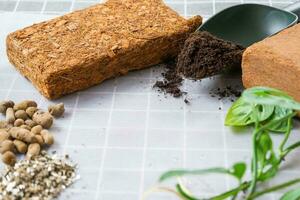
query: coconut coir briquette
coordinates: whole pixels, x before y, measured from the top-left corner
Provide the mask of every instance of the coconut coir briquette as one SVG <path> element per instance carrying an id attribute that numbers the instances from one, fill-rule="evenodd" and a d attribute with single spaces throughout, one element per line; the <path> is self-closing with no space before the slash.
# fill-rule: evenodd
<path id="1" fill-rule="evenodd" d="M 244 50 L 242 46 L 234 44 L 230 42 L 222 40 L 214 36 L 207 32 L 195 32 L 189 36 L 184 45 L 177 59 L 176 59 L 164 64 L 166 70 L 162 73 L 163 79 L 162 81 L 158 81 L 153 85 L 160 91 L 171 95 L 175 97 L 179 97 L 187 93 L 181 90 L 183 80 L 182 76 L 190 79 L 197 80 L 219 74 L 227 70 L 237 67 L 237 68 L 241 66 L 242 54 Z M 222 92 L 216 93 L 221 98 L 225 98 Z M 239 92 L 229 92 L 235 95 Z"/>

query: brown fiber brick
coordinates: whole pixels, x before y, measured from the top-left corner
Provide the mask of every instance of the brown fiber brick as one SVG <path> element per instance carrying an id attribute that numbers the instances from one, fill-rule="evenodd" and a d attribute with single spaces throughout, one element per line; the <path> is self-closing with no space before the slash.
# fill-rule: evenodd
<path id="1" fill-rule="evenodd" d="M 276 88 L 286 92 L 300 102 L 300 23 L 262 41 L 255 44 L 246 49 L 243 55 L 242 67 L 243 77 L 243 83 L 246 88 L 257 86 L 266 86 Z"/>
<path id="2" fill-rule="evenodd" d="M 188 20 L 184 19 L 168 7 L 160 0 L 108 0 L 106 3 L 97 5 L 22 29 L 8 35 L 7 40 L 7 52 L 10 62 L 14 64 L 17 69 L 34 84 L 43 95 L 51 99 L 57 98 L 63 95 L 87 88 L 100 83 L 104 80 L 113 77 L 126 73 L 130 70 L 135 70 L 151 66 L 159 63 L 166 59 L 177 55 L 181 44 L 187 37 L 192 32 L 202 23 L 202 19 L 199 15 Z"/>

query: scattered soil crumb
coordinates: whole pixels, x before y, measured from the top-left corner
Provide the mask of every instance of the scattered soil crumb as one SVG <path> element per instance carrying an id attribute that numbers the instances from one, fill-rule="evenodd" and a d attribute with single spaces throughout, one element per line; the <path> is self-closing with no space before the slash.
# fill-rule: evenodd
<path id="1" fill-rule="evenodd" d="M 0 199 L 21 199 L 44 200 L 50 200 L 55 198 L 64 190 L 69 186 L 76 180 L 80 178 L 76 173 L 76 166 L 66 162 L 65 160 L 58 158 L 56 154 L 52 155 L 48 155 L 44 150 L 41 154 L 35 157 L 30 160 L 22 160 L 18 162 L 12 167 L 8 166 L 5 171 L 4 175 L 1 175 L 0 180 Z"/>
<path id="2" fill-rule="evenodd" d="M 234 68 L 240 68 L 241 64 L 242 56 L 244 49 L 242 46 L 234 44 L 231 42 L 222 40 L 214 36 L 207 32 L 204 31 L 200 32 L 196 32 L 190 35 L 186 41 L 182 50 L 178 57 L 177 68 L 177 72 L 190 79 L 196 80 L 216 75 Z"/>
<path id="3" fill-rule="evenodd" d="M 182 86 L 183 78 L 179 75 L 177 74 L 176 69 L 176 61 L 174 60 L 172 60 L 162 65 L 165 67 L 165 71 L 162 74 L 163 80 L 161 81 L 156 81 L 156 82 L 153 87 L 156 88 L 158 88 L 158 91 L 168 94 L 172 95 L 172 96 L 177 98 L 182 96 L 187 93 L 183 91 L 182 91 L 180 87 Z"/>
<path id="4" fill-rule="evenodd" d="M 188 99 L 184 99 L 184 103 L 186 104 L 190 104 L 190 101 Z"/>
<path id="5" fill-rule="evenodd" d="M 237 88 L 231 86 L 227 86 L 224 88 L 218 88 L 215 90 L 211 90 L 210 93 L 211 97 L 216 97 L 220 100 L 226 98 L 231 100 L 229 101 L 233 101 L 232 102 L 236 100 L 236 98 L 240 97 L 241 95 L 241 90 Z"/>

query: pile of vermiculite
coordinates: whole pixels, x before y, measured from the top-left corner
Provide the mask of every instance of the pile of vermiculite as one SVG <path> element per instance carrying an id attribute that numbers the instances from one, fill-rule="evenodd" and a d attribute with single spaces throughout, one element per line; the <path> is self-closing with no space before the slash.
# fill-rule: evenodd
<path id="1" fill-rule="evenodd" d="M 54 142 L 54 136 L 48 130 L 52 125 L 55 117 L 61 117 L 65 111 L 63 103 L 52 105 L 48 107 L 48 111 L 43 111 L 37 107 L 37 103 L 31 100 L 26 100 L 16 104 L 12 101 L 4 101 L 0 102 L 0 112 L 5 115 L 6 120 L 0 121 L 0 152 L 2 155 L 2 160 L 7 166 L 4 174 L 0 178 L 0 199 L 30 199 L 47 200 L 58 196 L 60 192 L 73 183 L 76 177 L 75 166 L 67 163 L 63 159 L 59 159 L 56 155 L 50 156 L 44 151 L 40 150 L 44 147 L 51 146 Z M 25 159 L 17 162 L 17 154 L 26 154 Z"/>
<path id="2" fill-rule="evenodd" d="M 69 164 L 62 159 L 57 158 L 56 155 L 47 155 L 45 151 L 42 151 L 40 155 L 34 157 L 34 159 L 26 160 L 22 160 L 18 162 L 12 167 L 8 167 L 6 171 L 5 175 L 0 178 L 0 199 L 9 200 L 19 200 L 23 199 L 38 200 L 49 200 L 57 197 L 60 193 L 62 191 L 69 186 L 78 178 L 75 171 L 76 167 L 73 165 Z"/>

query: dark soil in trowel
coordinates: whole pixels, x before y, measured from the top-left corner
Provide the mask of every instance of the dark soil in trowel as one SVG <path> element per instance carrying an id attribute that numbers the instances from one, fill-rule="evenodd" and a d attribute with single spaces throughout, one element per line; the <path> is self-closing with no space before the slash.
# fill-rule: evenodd
<path id="1" fill-rule="evenodd" d="M 187 78 L 197 80 L 207 77 L 213 76 L 224 72 L 233 68 L 240 68 L 241 64 L 242 56 L 244 49 L 242 46 L 231 43 L 231 42 L 222 40 L 214 36 L 207 32 L 195 32 L 189 36 L 189 37 L 185 42 L 184 46 L 180 53 L 178 57 L 177 66 L 177 73 L 182 75 Z"/>

